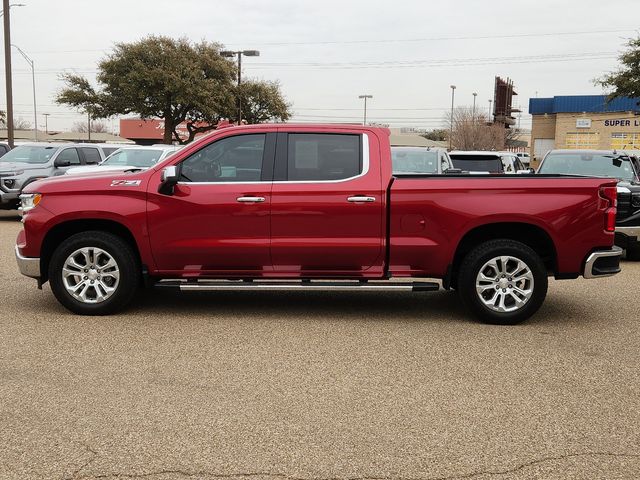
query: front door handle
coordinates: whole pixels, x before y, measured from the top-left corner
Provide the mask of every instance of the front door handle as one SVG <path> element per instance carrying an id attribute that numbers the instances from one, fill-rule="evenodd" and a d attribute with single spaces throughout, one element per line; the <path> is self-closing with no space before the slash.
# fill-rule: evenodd
<path id="1" fill-rule="evenodd" d="M 369 196 L 351 196 L 347 198 L 348 203 L 349 202 L 356 203 L 368 203 L 373 202 L 375 201 L 375 197 Z"/>
<path id="2" fill-rule="evenodd" d="M 237 202 L 244 203 L 260 203 L 265 201 L 265 197 L 251 196 L 242 196 L 237 198 Z"/>

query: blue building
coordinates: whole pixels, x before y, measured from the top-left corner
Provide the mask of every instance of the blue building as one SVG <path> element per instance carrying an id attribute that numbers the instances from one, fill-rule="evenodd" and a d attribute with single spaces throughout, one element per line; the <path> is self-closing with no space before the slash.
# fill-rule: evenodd
<path id="1" fill-rule="evenodd" d="M 530 153 L 535 162 L 541 160 L 547 151 L 556 148 L 640 150 L 640 99 L 625 97 L 618 98 L 608 101 L 607 95 L 581 95 L 579 96 L 557 96 L 549 98 L 532 98 L 529 102 L 529 112 L 532 116 L 531 149 Z"/>

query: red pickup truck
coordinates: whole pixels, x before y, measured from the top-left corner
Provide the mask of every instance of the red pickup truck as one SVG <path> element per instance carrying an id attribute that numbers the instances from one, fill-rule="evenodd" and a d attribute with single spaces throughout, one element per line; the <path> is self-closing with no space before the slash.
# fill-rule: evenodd
<path id="1" fill-rule="evenodd" d="M 402 277 L 441 279 L 444 289 L 455 289 L 469 309 L 483 321 L 502 324 L 518 323 L 537 311 L 546 296 L 548 275 L 560 279 L 604 277 L 619 272 L 621 250 L 613 246 L 616 211 L 616 183 L 609 179 L 550 176 L 463 175 L 459 171 L 445 175 L 393 173 L 388 129 L 348 125 L 279 125 L 239 126 L 218 131 L 195 142 L 149 170 L 47 179 L 30 184 L 22 194 L 24 228 L 17 238 L 16 255 L 21 273 L 37 279 L 40 286 L 48 280 L 55 297 L 71 311 L 90 315 L 111 313 L 129 304 L 142 284 L 189 290 L 253 289 L 402 290 L 425 291 L 441 288 L 436 281 L 396 280 Z"/>

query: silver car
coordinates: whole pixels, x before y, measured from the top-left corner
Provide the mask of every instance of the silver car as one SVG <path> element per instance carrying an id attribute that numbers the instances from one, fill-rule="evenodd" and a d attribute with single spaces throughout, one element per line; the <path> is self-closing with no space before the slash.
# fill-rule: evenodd
<path id="1" fill-rule="evenodd" d="M 155 145 L 153 146 L 129 146 L 118 149 L 106 158 L 103 162 L 98 165 L 76 167 L 69 169 L 65 172 L 68 175 L 80 175 L 93 174 L 134 169 L 146 169 L 163 160 L 167 157 L 181 148 L 181 146 L 167 145 Z"/>

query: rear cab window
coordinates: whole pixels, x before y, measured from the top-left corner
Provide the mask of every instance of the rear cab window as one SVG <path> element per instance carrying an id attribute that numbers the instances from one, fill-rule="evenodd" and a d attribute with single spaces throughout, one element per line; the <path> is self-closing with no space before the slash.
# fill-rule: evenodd
<path id="1" fill-rule="evenodd" d="M 479 154 L 470 154 L 452 153 L 450 156 L 454 167 L 464 171 L 475 172 L 503 173 L 504 169 L 501 157 L 497 154 L 493 155 Z"/>

